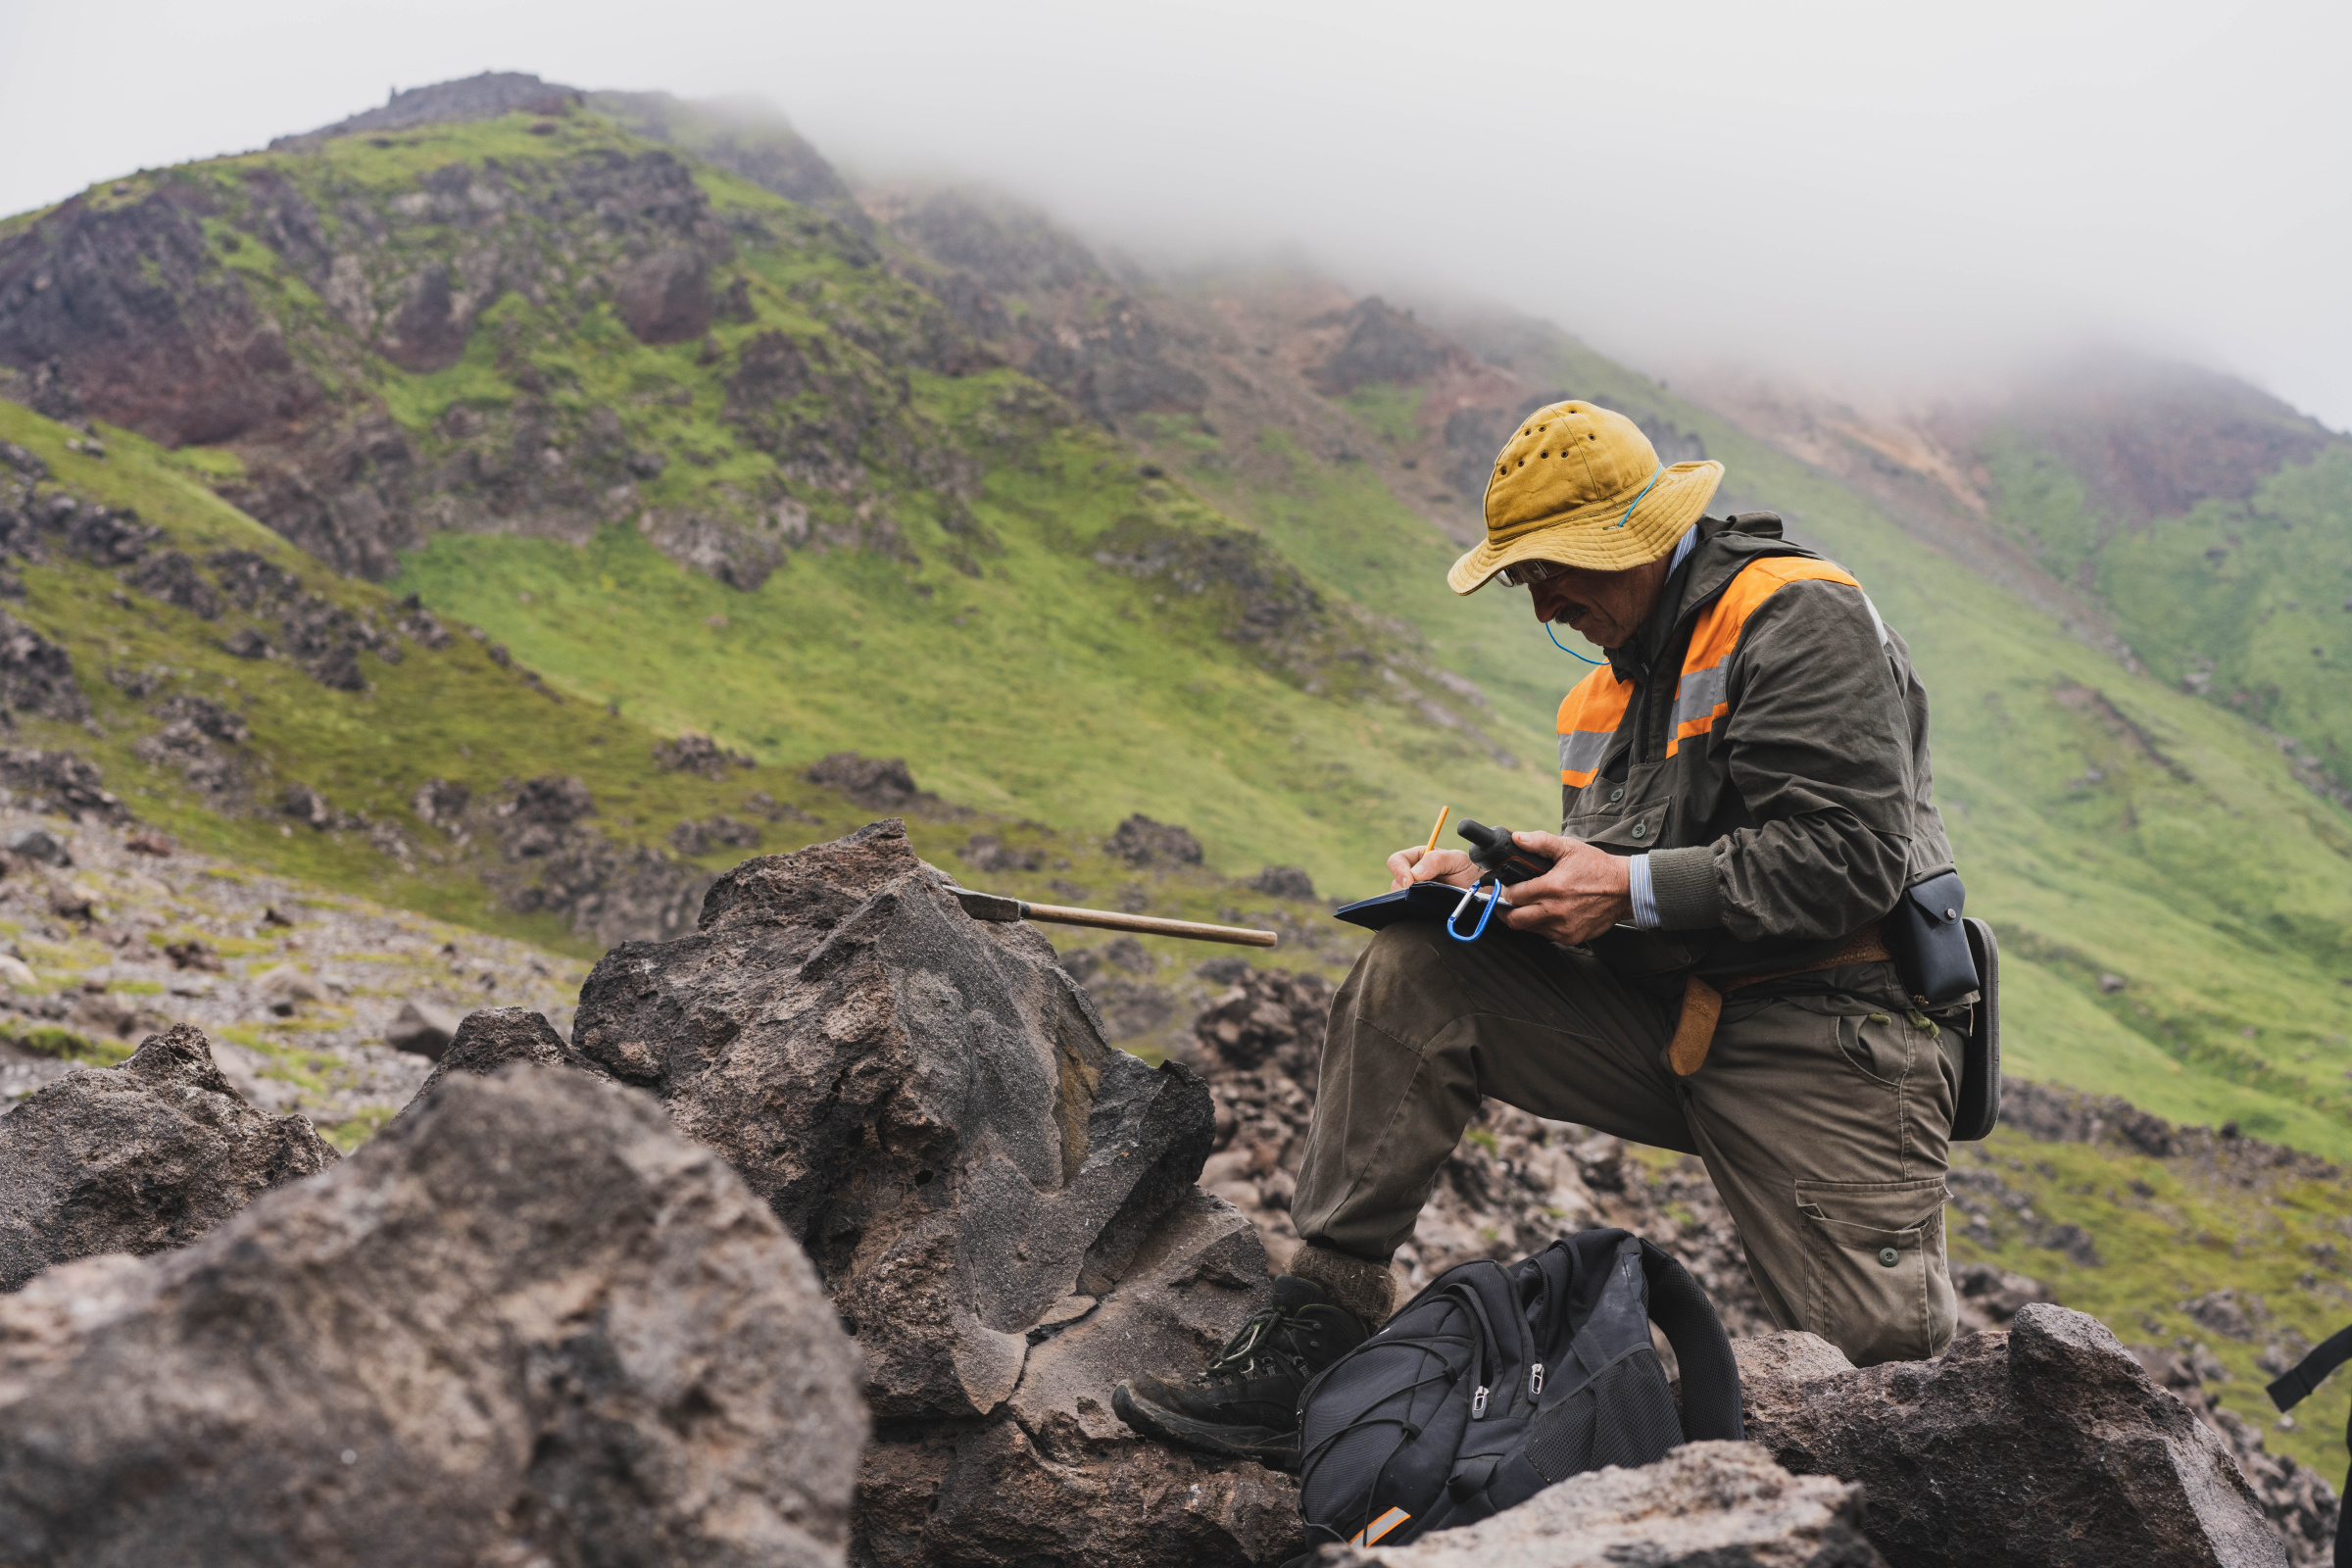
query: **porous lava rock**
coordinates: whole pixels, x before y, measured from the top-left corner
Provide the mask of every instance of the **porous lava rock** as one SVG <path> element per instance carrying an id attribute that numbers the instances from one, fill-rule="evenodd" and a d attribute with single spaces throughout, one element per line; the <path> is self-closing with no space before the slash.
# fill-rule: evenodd
<path id="1" fill-rule="evenodd" d="M 1610 1467 L 1574 1477 L 1491 1519 L 1399 1546 L 1326 1546 L 1317 1558 L 1322 1568 L 1883 1568 L 1886 1561 L 1860 1531 L 1861 1489 L 1826 1477 L 1790 1475 L 1755 1444 L 1709 1441 L 1685 1445 L 1654 1464 L 1633 1469 Z"/>
<path id="2" fill-rule="evenodd" d="M 857 1356 L 799 1248 L 714 1153 L 676 1135 L 650 1100 L 580 1075 L 517 1065 L 495 1079 L 452 1076 L 422 1108 L 321 1178 L 270 1195 L 190 1249 L 155 1258 L 97 1257 L 53 1270 L 0 1304 L 0 1554 L 66 1567 L 135 1562 L 338 1563 L 354 1568 L 655 1563 L 829 1568 L 840 1563 L 865 1418 L 857 1401 Z"/>
<path id="3" fill-rule="evenodd" d="M 909 848 L 903 820 L 887 819 L 828 845 L 746 861 L 712 885 L 695 934 L 665 943 L 626 943 L 604 956 L 583 988 L 572 1044 L 591 1068 L 659 1095 L 678 1127 L 722 1152 L 805 1246 L 867 1358 L 866 1393 L 881 1427 L 867 1466 L 852 1556 L 861 1563 L 1244 1564 L 1282 1554 L 1297 1538 L 1293 1484 L 1262 1467 L 1198 1458 L 1136 1440 L 1109 1412 L 1111 1386 L 1142 1367 L 1200 1365 L 1267 1298 L 1266 1256 L 1246 1217 L 1194 1186 L 1214 1133 L 1206 1088 L 1180 1063 L 1154 1068 L 1108 1046 L 1090 1004 L 1030 927 L 972 920 Z"/>
<path id="4" fill-rule="evenodd" d="M 1790 1471 L 1859 1483 L 1865 1491 L 1864 1531 L 1888 1559 L 1907 1568 L 1989 1568 L 2009 1564 L 2209 1568 L 2284 1565 L 2286 1553 L 2224 1441 L 2151 1378 L 2098 1320 L 2053 1304 L 2029 1303 L 2018 1310 L 2009 1331 L 1964 1334 L 1938 1361 L 1889 1363 L 1855 1371 L 1838 1350 L 1808 1334 L 1782 1334 L 1733 1344 L 1741 1371 L 1745 1431 Z"/>
<path id="5" fill-rule="evenodd" d="M 1027 926 L 971 920 L 914 856 L 897 818 L 835 843 L 742 863 L 710 888 L 697 934 L 664 944 L 624 943 L 599 961 L 582 990 L 573 1043 L 599 1068 L 657 1093 L 683 1130 L 721 1151 L 805 1244 L 866 1348 L 874 1407 L 884 1419 L 989 1414 L 1012 1393 L 1026 1356 L 1025 1336 L 1058 1300 L 1114 1283 L 1152 1225 L 1187 1192 L 1209 1148 L 1213 1115 L 1205 1088 L 1183 1066 L 1154 1069 L 1106 1046 L 1084 996 L 1054 965 L 1051 948 Z"/>
<path id="6" fill-rule="evenodd" d="M 476 1010 L 459 1021 L 435 1056 L 435 1065 L 399 1115 L 404 1118 L 417 1111 L 447 1077 L 462 1073 L 487 1077 L 514 1063 L 585 1070 L 601 1077 L 605 1075 L 588 1066 L 540 1012 L 520 1007 L 508 1006 Z"/>
<path id="7" fill-rule="evenodd" d="M 203 1032 L 184 1023 L 148 1039 L 119 1067 L 72 1072 L 44 1086 L 0 1120 L 0 1290 L 13 1291 L 51 1265 L 107 1252 L 145 1254 L 188 1245 L 273 1188 L 326 1170 L 339 1157 L 301 1115 L 270 1116 L 247 1102 L 219 1070 Z"/>

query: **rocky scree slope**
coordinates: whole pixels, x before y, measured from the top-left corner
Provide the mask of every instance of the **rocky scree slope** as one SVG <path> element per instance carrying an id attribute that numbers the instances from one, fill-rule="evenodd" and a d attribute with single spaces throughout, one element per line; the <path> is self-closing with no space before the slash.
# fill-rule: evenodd
<path id="1" fill-rule="evenodd" d="M 416 1037 L 418 1018 L 450 1020 L 487 1000 L 521 1004 L 569 1024 L 571 1000 L 587 966 L 563 956 L 192 853 L 157 830 L 0 808 L 0 1112 L 81 1066 L 119 1063 L 142 1037 L 187 1023 L 208 1033 L 216 1065 L 242 1100 L 273 1116 L 296 1112 L 342 1149 L 352 1149 L 412 1096 L 427 1069 L 431 1034 Z M 21 768 L 10 791 L 23 800 L 26 781 Z"/>

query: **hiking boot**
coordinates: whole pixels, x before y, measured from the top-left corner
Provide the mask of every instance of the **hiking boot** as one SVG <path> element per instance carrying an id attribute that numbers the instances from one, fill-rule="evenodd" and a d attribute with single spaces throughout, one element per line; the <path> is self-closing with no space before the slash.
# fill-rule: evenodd
<path id="1" fill-rule="evenodd" d="M 1204 1370 L 1185 1380 L 1143 1377 L 1119 1384 L 1112 1396 L 1113 1409 L 1131 1429 L 1151 1437 L 1223 1456 L 1250 1459 L 1283 1470 L 1298 1467 L 1298 1400 L 1309 1380 L 1368 1337 L 1368 1330 L 1356 1317 L 1332 1302 L 1322 1287 L 1287 1274 L 1274 1279 L 1272 1305 L 1249 1319 Z"/>

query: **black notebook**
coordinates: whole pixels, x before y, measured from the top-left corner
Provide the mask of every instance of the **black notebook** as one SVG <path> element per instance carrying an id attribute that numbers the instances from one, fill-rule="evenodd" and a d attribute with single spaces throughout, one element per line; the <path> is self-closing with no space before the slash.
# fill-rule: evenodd
<path id="1" fill-rule="evenodd" d="M 1337 918 L 1376 930 L 1400 921 L 1445 921 L 1451 917 L 1463 902 L 1466 889 L 1436 882 L 1423 882 L 1404 889 L 1345 905 L 1334 911 Z M 1461 929 L 1465 933 L 1477 926 L 1485 899 L 1493 890 L 1490 885 L 1462 913 Z"/>

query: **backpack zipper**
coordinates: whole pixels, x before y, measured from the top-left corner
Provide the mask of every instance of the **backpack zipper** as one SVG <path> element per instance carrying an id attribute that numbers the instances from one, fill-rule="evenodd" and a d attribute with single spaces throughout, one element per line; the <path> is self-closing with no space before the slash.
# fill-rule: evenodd
<path id="1" fill-rule="evenodd" d="M 1484 1379 L 1492 1377 L 1490 1368 L 1494 1338 L 1493 1327 L 1484 1306 L 1475 1290 L 1467 1287 L 1458 1287 L 1451 1292 L 1469 1310 L 1480 1329 L 1478 1354 L 1480 1378 Z M 1491 1390 L 1483 1381 L 1474 1394 L 1471 1415 L 1472 1420 L 1483 1419 Z"/>
<path id="2" fill-rule="evenodd" d="M 1540 1396 L 1543 1387 L 1544 1367 L 1543 1363 L 1535 1362 L 1531 1368 L 1529 1393 L 1532 1399 Z"/>

